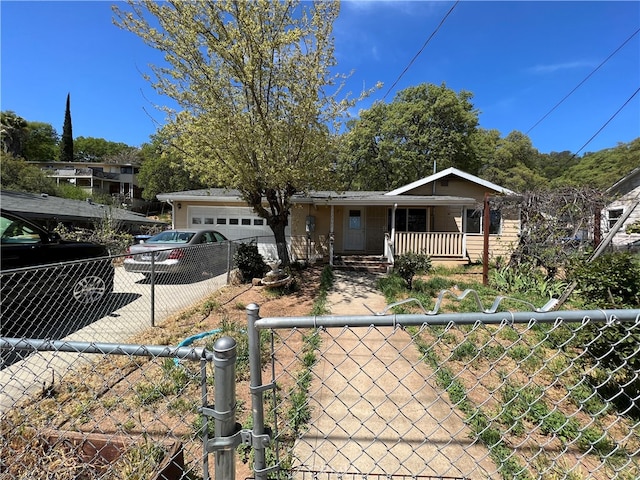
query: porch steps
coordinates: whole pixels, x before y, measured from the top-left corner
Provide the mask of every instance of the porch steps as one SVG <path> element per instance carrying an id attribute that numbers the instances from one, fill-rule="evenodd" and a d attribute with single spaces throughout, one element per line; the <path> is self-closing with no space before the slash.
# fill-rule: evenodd
<path id="1" fill-rule="evenodd" d="M 373 273 L 388 273 L 391 265 L 379 255 L 346 255 L 348 256 L 335 255 L 333 263 L 334 268 L 353 271 L 365 271 Z"/>

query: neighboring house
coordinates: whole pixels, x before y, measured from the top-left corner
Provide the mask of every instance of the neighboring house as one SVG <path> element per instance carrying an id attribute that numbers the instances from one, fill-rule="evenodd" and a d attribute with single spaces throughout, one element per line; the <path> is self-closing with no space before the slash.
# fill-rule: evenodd
<path id="1" fill-rule="evenodd" d="M 131 164 L 80 162 L 27 162 L 42 169 L 47 176 L 56 180 L 57 184 L 64 182 L 73 184 L 85 190 L 88 198 L 98 193 L 109 195 L 128 208 L 139 211 L 147 206 L 148 202 L 142 198 L 142 190 L 138 185 L 136 176 L 139 172 L 139 166 Z"/>
<path id="2" fill-rule="evenodd" d="M 607 232 L 614 228 L 619 219 L 624 216 L 628 216 L 622 225 L 612 239 L 612 246 L 617 248 L 625 246 L 633 241 L 640 240 L 640 234 L 627 234 L 625 231 L 628 226 L 636 222 L 640 222 L 640 192 L 640 168 L 637 168 L 620 180 L 607 190 L 607 194 L 615 199 L 605 208 L 602 216 L 603 220 L 603 232 Z"/>
<path id="3" fill-rule="evenodd" d="M 96 221 L 100 221 L 109 216 L 116 221 L 122 229 L 133 234 L 139 233 L 146 227 L 165 227 L 166 223 L 149 219 L 142 215 L 124 209 L 98 204 L 88 201 L 70 200 L 44 194 L 37 194 L 4 190 L 0 194 L 0 206 L 4 209 L 18 214 L 24 217 L 34 220 L 52 230 L 60 223 L 68 227 L 93 228 Z"/>
<path id="4" fill-rule="evenodd" d="M 483 242 L 482 207 L 485 195 L 513 194 L 509 190 L 454 168 L 450 168 L 389 192 L 314 192 L 308 195 L 298 195 L 293 198 L 294 205 L 286 232 L 292 258 L 314 260 L 322 257 L 332 262 L 335 255 L 376 255 L 393 261 L 393 256 L 411 251 L 428 253 L 434 259 L 452 262 L 474 262 L 483 259 Z M 264 220 L 242 201 L 237 191 L 220 189 L 199 190 L 160 194 L 158 199 L 173 205 L 173 228 L 213 228 L 233 240 L 259 237 L 263 254 L 275 257 L 272 232 Z M 509 255 L 517 242 L 520 231 L 519 218 L 502 216 L 499 211 L 491 211 L 489 233 L 489 253 L 491 257 Z"/>

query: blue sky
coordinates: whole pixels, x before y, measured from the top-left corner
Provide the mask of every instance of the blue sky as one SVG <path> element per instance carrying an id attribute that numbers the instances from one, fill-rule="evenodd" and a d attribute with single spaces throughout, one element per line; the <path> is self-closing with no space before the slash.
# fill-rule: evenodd
<path id="1" fill-rule="evenodd" d="M 454 91 L 467 90 L 473 94 L 472 104 L 479 110 L 480 127 L 499 130 L 503 137 L 515 129 L 530 136 L 534 147 L 544 153 L 555 151 L 588 152 L 612 147 L 640 136 L 640 57 L 640 3 L 636 1 L 507 2 L 460 1 L 425 47 L 427 41 L 456 2 L 396 1 L 343 1 L 340 16 L 334 27 L 338 72 L 352 73 L 346 89 L 356 94 L 380 81 L 385 85 L 358 107 L 367 108 L 374 99 L 390 102 L 399 90 L 422 83 L 445 84 Z M 61 134 L 67 93 L 71 93 L 71 110 L 74 136 L 98 137 L 135 146 L 145 143 L 164 121 L 163 114 L 153 108 L 154 103 L 165 102 L 142 77 L 149 63 L 160 61 L 160 55 L 135 36 L 112 25 L 111 2 L 0 1 L 1 28 L 1 109 L 13 111 L 27 120 L 49 122 Z M 552 112 L 552 108 L 584 80 L 583 84 Z M 403 72 L 424 46 L 404 75 Z"/>

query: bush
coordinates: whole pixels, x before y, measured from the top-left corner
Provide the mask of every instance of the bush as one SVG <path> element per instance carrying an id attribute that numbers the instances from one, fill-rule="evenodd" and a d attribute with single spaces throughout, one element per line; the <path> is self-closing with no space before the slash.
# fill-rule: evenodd
<path id="1" fill-rule="evenodd" d="M 410 252 L 398 256 L 395 260 L 394 270 L 406 283 L 408 289 L 411 290 L 413 286 L 413 278 L 416 274 L 429 272 L 432 268 L 431 259 L 428 255 Z"/>
<path id="2" fill-rule="evenodd" d="M 575 281 L 580 292 L 585 302 L 597 308 L 637 308 L 640 304 L 640 263 L 630 254 L 623 252 L 616 252 L 603 255 L 589 263 L 583 261 L 575 262 L 571 267 L 569 274 L 570 278 Z"/>
<path id="3" fill-rule="evenodd" d="M 57 233 L 66 240 L 92 242 L 104 245 L 108 248 L 111 255 L 118 255 L 124 253 L 133 241 L 133 236 L 122 229 L 120 223 L 109 215 L 95 222 L 93 229 L 70 229 L 59 223 L 54 230 Z"/>
<path id="4" fill-rule="evenodd" d="M 576 343 L 584 348 L 589 355 L 582 355 L 590 371 L 589 380 L 601 396 L 615 404 L 620 411 L 624 411 L 637 418 L 640 416 L 640 408 L 637 403 L 638 391 L 640 391 L 640 379 L 637 374 L 640 369 L 640 359 L 638 347 L 640 343 L 640 325 L 631 323 L 623 324 L 615 323 L 600 325 L 590 323 L 583 326 L 577 333 Z M 603 255 L 590 263 L 581 262 L 573 265 L 570 274 L 575 281 L 585 303 L 594 308 L 637 308 L 640 304 L 640 265 L 630 253 L 616 252 Z"/>
<path id="5" fill-rule="evenodd" d="M 249 283 L 254 278 L 262 278 L 263 276 L 269 269 L 260 253 L 259 253 L 257 245 L 253 243 L 246 244 L 242 243 L 238 248 L 233 257 L 235 263 L 242 274 L 244 282 Z"/>

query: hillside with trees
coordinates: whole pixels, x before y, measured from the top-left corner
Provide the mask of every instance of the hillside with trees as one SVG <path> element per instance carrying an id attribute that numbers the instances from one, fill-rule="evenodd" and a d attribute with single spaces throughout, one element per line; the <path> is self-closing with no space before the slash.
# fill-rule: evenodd
<path id="1" fill-rule="evenodd" d="M 482 129 L 478 124 L 478 111 L 473 107 L 471 92 L 455 92 L 443 85 L 418 85 L 401 92 L 388 104 L 376 103 L 368 110 L 362 111 L 359 118 L 349 122 L 346 129 L 332 144 L 335 175 L 327 170 L 321 177 L 325 184 L 317 184 L 319 189 L 339 188 L 347 190 L 389 190 L 433 173 L 434 163 L 438 170 L 452 166 L 476 175 L 517 192 L 524 192 L 544 188 L 586 187 L 604 191 L 640 165 L 640 138 L 599 151 L 576 155 L 568 151 L 540 153 L 527 135 L 514 130 L 502 138 L 499 131 Z M 79 136 L 73 140 L 73 161 L 116 163 L 129 163 L 141 166 L 139 179 L 145 198 L 151 200 L 159 193 L 225 185 L 219 180 L 200 178 L 196 172 L 187 168 L 185 153 L 168 140 L 171 133 L 163 127 L 139 148 L 101 138 Z M 54 194 L 76 198 L 73 188 L 59 189 L 35 168 L 28 167 L 25 161 L 61 161 L 62 138 L 51 124 L 27 120 L 10 111 L 3 111 L 0 115 L 2 126 L 0 141 L 2 156 L 2 188 Z"/>

